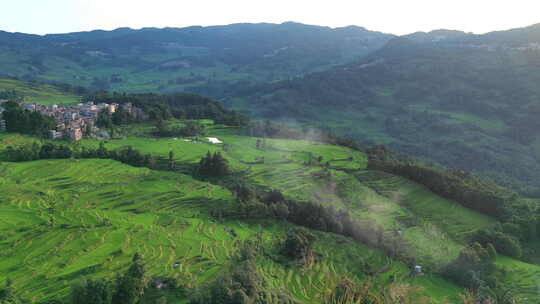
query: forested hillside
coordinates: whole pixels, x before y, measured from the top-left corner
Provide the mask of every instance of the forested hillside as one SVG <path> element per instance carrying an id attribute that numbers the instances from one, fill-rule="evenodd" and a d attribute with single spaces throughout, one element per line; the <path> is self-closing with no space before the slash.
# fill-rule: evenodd
<path id="1" fill-rule="evenodd" d="M 95 89 L 136 92 L 175 92 L 185 90 L 218 96 L 230 85 L 239 82 L 255 82 L 280 80 L 327 68 L 355 60 L 383 46 L 392 36 L 353 26 L 335 29 L 289 22 L 281 24 L 236 24 L 224 26 L 175 28 L 146 28 L 139 30 L 123 28 L 112 31 L 97 31 L 39 36 L 16 33 L 0 32 L 0 55 L 1 76 L 17 77 L 28 80 L 53 81 Z"/>
<path id="2" fill-rule="evenodd" d="M 326 127 L 367 142 L 383 143 L 406 154 L 439 162 L 447 166 L 472 170 L 537 196 L 540 167 L 539 125 L 540 77 L 540 25 L 526 28 L 480 35 L 475 35 L 454 31 L 436 31 L 429 33 L 419 33 L 393 39 L 383 48 L 356 63 L 342 66 L 325 72 L 311 74 L 298 79 L 244 89 L 242 98 L 229 97 L 229 104 L 263 117 L 274 119 L 287 119 Z"/>

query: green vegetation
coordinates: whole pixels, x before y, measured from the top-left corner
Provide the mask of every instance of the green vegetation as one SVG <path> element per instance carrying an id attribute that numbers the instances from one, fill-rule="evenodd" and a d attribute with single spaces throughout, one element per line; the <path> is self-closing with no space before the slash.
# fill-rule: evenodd
<path id="1" fill-rule="evenodd" d="M 109 151 L 127 146 L 163 159 L 165 172 L 133 168 L 108 160 L 43 160 L 36 162 L 3 164 L 1 189 L 8 189 L 5 202 L 0 205 L 9 219 L 4 229 L 16 225 L 22 228 L 2 242 L 3 246 L 32 246 L 28 242 L 39 244 L 41 249 L 30 249 L 31 255 L 15 255 L 6 261 L 0 273 L 10 275 L 23 298 L 48 299 L 55 297 L 66 298 L 74 278 L 111 279 L 113 273 L 125 268 L 132 255 L 145 247 L 141 253 L 152 278 L 175 278 L 179 289 L 148 290 L 148 297 L 163 297 L 172 303 L 187 297 L 183 290 L 213 282 L 237 262 L 235 257 L 245 248 L 241 240 L 260 240 L 255 263 L 259 279 L 278 295 L 303 303 L 323 302 L 345 277 L 354 281 L 375 280 L 372 290 L 382 294 L 388 279 L 404 283 L 414 299 L 424 296 L 439 300 L 447 298 L 456 304 L 461 289 L 441 277 L 446 265 L 457 259 L 471 237 L 478 231 L 494 227 L 496 220 L 468 209 L 453 201 L 441 198 L 423 186 L 401 177 L 367 169 L 367 154 L 347 148 L 308 140 L 255 138 L 239 135 L 239 128 L 201 122 L 206 125 L 207 136 L 217 137 L 225 143 L 217 145 L 201 139 L 189 141 L 183 138 L 152 138 L 153 126 L 146 124 L 133 124 L 127 138 L 107 141 L 104 145 Z M 233 182 L 238 178 L 263 189 L 276 189 L 288 199 L 309 201 L 347 212 L 367 234 L 358 236 L 364 245 L 342 236 L 315 231 L 317 240 L 311 249 L 301 254 L 303 262 L 297 264 L 283 252 L 289 225 L 278 218 L 216 220 L 217 210 L 234 210 L 235 195 L 221 185 L 195 180 L 190 177 L 208 151 L 213 154 L 220 153 L 235 174 L 227 178 Z M 370 237 L 379 234 L 384 245 L 392 243 L 398 255 L 414 257 L 414 263 L 425 267 L 426 275 L 410 279 L 411 261 L 387 258 L 387 250 L 371 249 L 380 242 Z M 28 145 L 36 139 L 14 134 L 3 134 L 0 138 L 0 149 Z M 35 262 L 36 254 L 48 261 L 35 276 L 27 275 L 36 268 L 13 268 L 24 260 Z M 79 143 L 63 143 L 74 149 L 100 149 L 100 141 L 86 139 Z M 48 277 L 56 282 L 46 289 L 39 288 Z M 510 282 L 514 272 L 509 271 L 503 282 Z M 201 264 L 198 256 L 206 257 L 209 264 Z M 249 194 L 244 194 L 247 202 L 254 198 Z M 180 260 L 180 271 L 173 265 Z M 532 295 L 524 288 L 520 294 Z M 76 248 L 95 248 L 90 251 Z"/>
<path id="2" fill-rule="evenodd" d="M 99 90 L 107 90 L 125 92 L 153 92 L 170 93 L 184 91 L 196 92 L 211 96 L 224 96 L 233 86 L 240 89 L 249 83 L 257 83 L 291 78 L 305 73 L 318 71 L 355 60 L 384 45 L 393 36 L 356 27 L 332 28 L 287 22 L 282 24 L 240 24 L 206 27 L 168 28 L 163 29 L 149 28 L 139 30 L 125 29 L 49 35 L 39 37 L 32 35 L 5 33 L 0 34 L 2 41 L 0 63 L 2 76 L 18 77 L 22 79 L 69 84 L 68 91 L 78 86 Z"/>
<path id="3" fill-rule="evenodd" d="M 82 97 L 66 93 L 62 90 L 54 86 L 36 83 L 20 81 L 12 79 L 0 78 L 0 92 L 15 92 L 18 97 L 23 97 L 25 102 L 31 103 L 48 104 L 69 104 L 78 103 Z"/>
<path id="4" fill-rule="evenodd" d="M 48 136 L 48 131 L 56 127 L 56 123 L 53 118 L 43 115 L 38 112 L 22 109 L 17 102 L 9 101 L 3 105 L 4 109 L 2 116 L 6 123 L 6 129 L 10 132 L 18 132 L 26 134 L 30 134 L 45 138 Z"/>
<path id="5" fill-rule="evenodd" d="M 533 197 L 539 196 L 540 176 L 538 123 L 540 90 L 538 86 L 540 53 L 529 46 L 540 42 L 539 27 L 536 25 L 520 29 L 475 35 L 460 32 L 440 31 L 413 34 L 393 39 L 382 48 L 358 61 L 318 73 L 311 73 L 299 78 L 243 88 L 227 96 L 226 104 L 264 119 L 291 121 L 307 126 L 332 129 L 336 133 L 352 137 L 369 145 L 384 144 L 403 154 L 435 162 L 446 167 L 464 169 Z"/>
<path id="6" fill-rule="evenodd" d="M 494 299 L 503 304 L 524 296 L 536 300 L 540 297 L 533 289 L 535 266 L 522 261 L 535 259 L 527 241 L 536 241 L 537 201 L 521 199 L 518 195 L 459 170 L 444 170 L 400 159 L 381 148 L 363 150 L 354 141 L 325 132 L 258 121 L 237 123 L 239 116 L 220 107 L 210 100 L 189 95 L 102 94 L 93 97 L 103 100 L 125 99 L 153 113 L 146 123 L 114 115 L 107 126 L 123 136 L 105 141 L 87 139 L 77 142 L 50 141 L 12 133 L 0 134 L 0 225 L 0 248 L 3 258 L 0 264 L 0 281 L 6 281 L 6 289 L 17 298 L 38 303 L 53 300 L 110 303 L 225 303 L 250 302 L 273 303 L 358 303 L 368 300 L 377 303 L 460 303 L 466 287 L 474 293 L 465 296 L 477 299 Z M 187 130 L 197 131 L 163 133 L 156 139 L 157 130 Z M 222 143 L 214 144 L 205 136 L 218 138 Z M 509 269 L 506 265 L 520 265 L 518 270 Z M 156 103 L 144 103 L 146 98 L 155 99 Z"/>
<path id="7" fill-rule="evenodd" d="M 196 181 L 184 175 L 133 168 L 108 160 L 45 160 L 18 164 L 3 163 L 0 187 L 4 195 L 1 206 L 3 239 L 0 245 L 4 254 L 0 268 L 2 276 L 8 274 L 14 281 L 20 295 L 26 299 L 40 300 L 68 294 L 73 280 L 85 276 L 96 278 L 111 278 L 120 268 L 124 270 L 134 252 L 141 252 L 152 276 L 177 278 L 183 286 L 195 286 L 213 277 L 229 264 L 244 239 L 257 236 L 260 231 L 266 247 L 273 251 L 275 239 L 285 235 L 286 225 L 264 221 L 257 223 L 235 221 L 217 222 L 208 215 L 213 207 L 232 199 L 230 192 L 218 186 Z M 316 280 L 322 285 L 296 285 L 290 292 L 301 301 L 318 298 L 317 286 L 323 286 L 333 281 L 321 281 L 320 274 L 336 279 L 348 274 L 347 265 L 354 265 L 356 259 L 370 259 L 370 267 L 384 266 L 385 259 L 376 251 L 351 243 L 334 253 L 336 248 L 328 245 L 337 241 L 334 236 L 322 236 L 326 241 L 318 241 L 317 246 L 328 259 L 324 259 L 303 279 Z M 265 259 L 258 265 L 266 278 L 272 278 L 270 284 L 284 288 L 293 277 L 286 278 L 291 272 L 278 263 Z M 403 277 L 408 273 L 397 263 L 395 271 Z"/>

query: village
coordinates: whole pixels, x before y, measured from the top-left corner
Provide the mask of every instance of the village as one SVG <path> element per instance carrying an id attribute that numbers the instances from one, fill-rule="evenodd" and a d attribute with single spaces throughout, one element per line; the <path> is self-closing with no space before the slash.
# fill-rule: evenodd
<path id="1" fill-rule="evenodd" d="M 44 105 L 33 103 L 20 103 L 22 108 L 29 111 L 36 111 L 43 115 L 51 117 L 56 121 L 56 128 L 49 131 L 49 139 L 67 139 L 73 141 L 79 141 L 85 136 L 93 138 L 100 138 L 105 139 L 109 138 L 108 132 L 100 129 L 97 125 L 99 114 L 103 111 L 111 115 L 119 109 L 120 105 L 116 103 L 109 104 L 105 103 L 96 104 L 90 101 L 73 105 Z M 134 117 L 142 118 L 144 114 L 142 110 L 129 103 L 122 104 L 122 109 L 130 115 Z M 6 131 L 6 124 L 5 120 L 0 120 L 0 131 Z M 2 104 L 6 102 L 5 100 L 0 100 L 0 115 L 3 111 Z"/>

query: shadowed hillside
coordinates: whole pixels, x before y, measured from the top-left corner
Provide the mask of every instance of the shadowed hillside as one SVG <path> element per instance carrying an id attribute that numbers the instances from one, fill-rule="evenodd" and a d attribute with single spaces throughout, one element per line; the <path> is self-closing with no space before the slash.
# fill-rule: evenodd
<path id="1" fill-rule="evenodd" d="M 540 164 L 538 122 L 540 90 L 540 26 L 532 26 L 527 28 L 481 35 L 475 35 L 452 31 L 436 31 L 428 33 L 419 33 L 393 39 L 386 46 L 354 64 L 345 65 L 325 72 L 311 74 L 299 79 L 256 87 L 242 93 L 246 98 L 229 98 L 229 104 L 264 117 L 274 119 L 292 119 L 303 123 L 324 126 L 365 141 L 386 144 L 404 153 L 437 161 L 447 166 L 468 169 L 496 179 L 500 182 L 516 186 L 531 194 L 538 185 Z"/>

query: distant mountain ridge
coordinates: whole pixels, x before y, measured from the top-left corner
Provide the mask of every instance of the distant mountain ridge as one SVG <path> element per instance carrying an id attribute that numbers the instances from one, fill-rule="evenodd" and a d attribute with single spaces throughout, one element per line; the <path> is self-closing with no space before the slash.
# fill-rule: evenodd
<path id="1" fill-rule="evenodd" d="M 172 28 L 145 28 L 138 30 L 122 28 L 111 31 L 95 30 L 97 31 L 46 35 L 42 36 L 17 33 L 0 32 L 0 52 L 4 55 L 0 60 L 2 76 L 17 77 L 27 80 L 50 80 L 100 89 L 137 92 L 152 91 L 195 91 L 219 96 L 215 92 L 237 81 L 263 82 L 274 81 L 294 77 L 356 60 L 383 46 L 393 36 L 354 26 L 334 29 L 291 22 L 280 24 L 235 24 L 223 26 Z"/>

